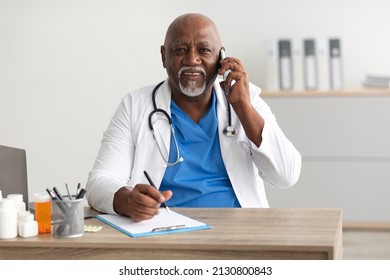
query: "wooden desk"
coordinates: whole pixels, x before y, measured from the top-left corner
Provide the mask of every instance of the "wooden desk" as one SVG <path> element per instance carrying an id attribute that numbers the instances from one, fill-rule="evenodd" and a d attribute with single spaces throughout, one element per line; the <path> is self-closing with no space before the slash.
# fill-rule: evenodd
<path id="1" fill-rule="evenodd" d="M 175 211 L 212 225 L 212 229 L 150 237 L 132 238 L 95 219 L 86 219 L 86 225 L 103 225 L 103 229 L 97 233 L 85 233 L 83 237 L 63 239 L 58 239 L 49 234 L 28 238 L 19 238 L 0 240 L 0 259 L 241 259 L 342 259 L 342 209 L 206 209 L 196 208 L 192 209 L 176 208 Z"/>

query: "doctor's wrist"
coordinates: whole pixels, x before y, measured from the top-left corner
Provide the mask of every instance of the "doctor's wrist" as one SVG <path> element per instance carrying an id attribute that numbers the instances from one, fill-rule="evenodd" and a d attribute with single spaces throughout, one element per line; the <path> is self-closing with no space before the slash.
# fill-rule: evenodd
<path id="1" fill-rule="evenodd" d="M 113 203 L 113 208 L 114 210 L 117 214 L 127 216 L 128 214 L 128 198 L 131 191 L 126 187 L 122 187 L 114 194 Z"/>

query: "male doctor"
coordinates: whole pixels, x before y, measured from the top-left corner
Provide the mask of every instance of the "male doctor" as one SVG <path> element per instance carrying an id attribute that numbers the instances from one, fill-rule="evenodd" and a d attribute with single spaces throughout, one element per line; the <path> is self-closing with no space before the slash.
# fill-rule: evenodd
<path id="1" fill-rule="evenodd" d="M 104 134 L 100 150 L 87 182 L 87 198 L 90 205 L 98 211 L 128 216 L 137 221 L 150 219 L 158 213 L 161 203 L 165 203 L 171 207 L 269 207 L 264 189 L 264 181 L 275 187 L 282 188 L 293 186 L 299 178 L 301 167 L 301 155 L 280 129 L 269 107 L 260 97 L 260 89 L 249 82 L 248 75 L 239 59 L 231 57 L 221 58 L 222 45 L 216 25 L 208 18 L 199 14 L 185 14 L 175 19 L 168 28 L 161 52 L 162 63 L 169 77 L 160 84 L 145 87 L 130 93 L 124 97 Z M 144 171 L 149 174 L 151 181 L 146 179 Z M 221 80 L 218 75 L 224 76 L 226 81 Z"/>

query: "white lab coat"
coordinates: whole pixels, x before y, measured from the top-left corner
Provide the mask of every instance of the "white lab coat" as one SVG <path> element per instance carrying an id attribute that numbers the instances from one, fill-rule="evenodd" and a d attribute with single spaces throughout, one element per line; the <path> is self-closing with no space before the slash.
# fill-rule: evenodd
<path id="1" fill-rule="evenodd" d="M 102 212 L 115 213 L 113 209 L 113 197 L 115 192 L 123 186 L 133 187 L 139 183 L 147 183 L 143 170 L 147 171 L 156 185 L 160 185 L 167 167 L 158 149 L 149 127 L 148 120 L 150 114 L 153 110 L 152 93 L 154 86 L 148 86 L 127 94 L 123 98 L 103 137 L 100 150 L 92 170 L 89 175 L 86 195 L 90 206 Z M 301 167 L 301 155 L 283 133 L 279 127 L 268 105 L 259 97 L 260 89 L 250 83 L 250 93 L 253 106 L 265 120 L 260 148 L 255 146 L 247 137 L 236 115 L 232 109 L 232 124 L 238 128 L 238 133 L 232 137 L 228 137 L 223 134 L 223 129 L 228 123 L 228 119 L 226 99 L 217 79 L 214 86 L 217 96 L 218 131 L 222 158 L 238 200 L 242 207 L 269 207 L 264 188 L 263 180 L 278 188 L 285 188 L 294 185 L 299 178 Z M 161 120 L 162 114 L 153 117 L 155 135 L 161 138 L 159 144 L 167 160 L 169 154 L 171 131 L 166 121 Z M 171 92 L 167 79 L 158 90 L 156 96 L 157 107 L 164 110 L 170 115 Z"/>

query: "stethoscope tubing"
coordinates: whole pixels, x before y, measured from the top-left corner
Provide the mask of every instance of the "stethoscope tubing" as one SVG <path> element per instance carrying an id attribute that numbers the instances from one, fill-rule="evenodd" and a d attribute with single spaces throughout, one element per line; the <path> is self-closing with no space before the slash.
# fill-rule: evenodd
<path id="1" fill-rule="evenodd" d="M 183 159 L 180 155 L 180 152 L 175 134 L 172 123 L 172 119 L 166 111 L 157 107 L 156 99 L 156 95 L 158 90 L 164 82 L 164 80 L 155 86 L 152 92 L 152 96 L 153 110 L 149 115 L 148 120 L 148 124 L 159 151 L 163 159 L 168 166 L 172 166 L 178 163 L 183 161 Z M 164 115 L 168 121 L 171 131 L 173 140 L 176 147 L 177 157 L 176 161 L 171 163 L 168 160 L 170 159 L 165 159 L 156 138 L 152 122 L 153 114 L 160 113 Z M 233 136 L 237 133 L 237 129 L 232 125 L 231 107 L 225 95 L 225 98 L 227 103 L 228 117 L 228 126 L 224 127 L 223 133 L 227 136 Z"/>

